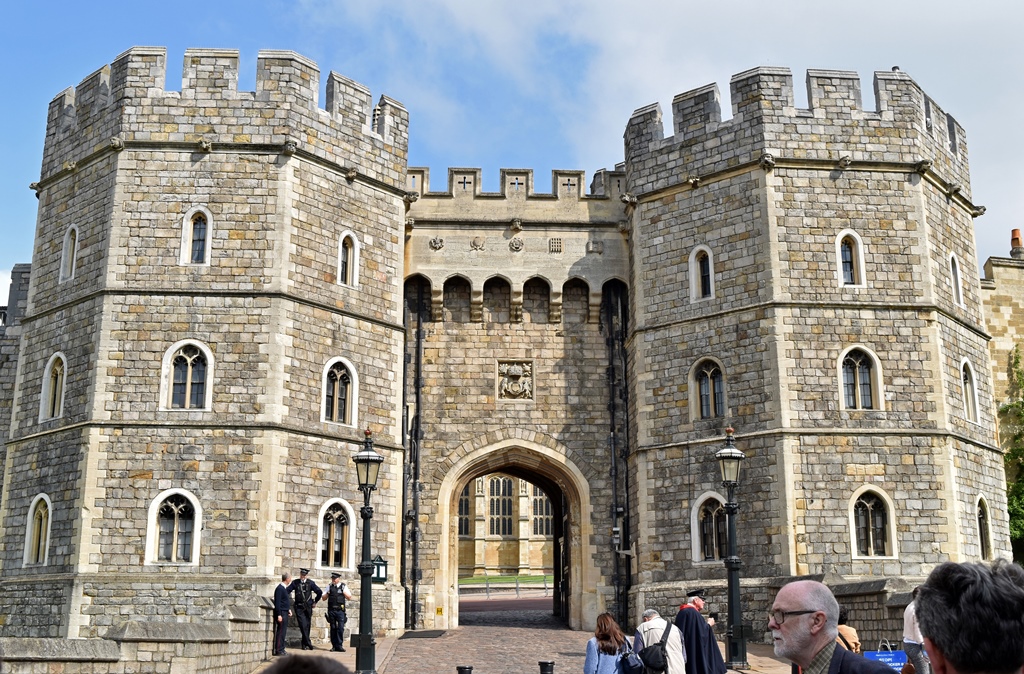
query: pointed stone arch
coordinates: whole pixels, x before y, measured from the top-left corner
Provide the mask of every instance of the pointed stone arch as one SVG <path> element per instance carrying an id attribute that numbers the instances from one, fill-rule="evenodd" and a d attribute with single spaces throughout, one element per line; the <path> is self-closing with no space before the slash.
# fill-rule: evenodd
<path id="1" fill-rule="evenodd" d="M 432 605 L 426 604 L 424 615 L 434 617 L 434 628 L 450 628 L 458 626 L 458 559 L 457 508 L 459 495 L 466 484 L 479 475 L 499 472 L 529 480 L 550 494 L 557 492 L 564 496 L 570 529 L 565 533 L 566 544 L 572 552 L 569 558 L 567 622 L 572 629 L 593 629 L 601 606 L 598 590 L 601 575 L 594 562 L 596 550 L 593 539 L 592 508 L 589 483 L 584 473 L 567 455 L 566 448 L 552 438 L 539 433 L 511 429 L 507 432 L 491 433 L 464 443 L 452 453 L 439 486 L 438 499 L 441 531 L 445 532 L 440 542 L 438 571 L 434 578 Z"/>

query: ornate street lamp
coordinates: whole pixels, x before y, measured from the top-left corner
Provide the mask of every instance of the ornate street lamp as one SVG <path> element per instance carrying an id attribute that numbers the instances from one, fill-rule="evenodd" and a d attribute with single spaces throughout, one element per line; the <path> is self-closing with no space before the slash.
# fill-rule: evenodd
<path id="1" fill-rule="evenodd" d="M 351 636 L 351 645 L 356 648 L 356 669 L 358 674 L 375 674 L 375 648 L 376 644 L 372 622 L 372 576 L 374 572 L 374 564 L 371 558 L 370 547 L 370 523 L 374 512 L 370 504 L 370 493 L 375 490 L 381 464 L 385 458 L 374 451 L 371 431 L 367 428 L 362 450 L 353 457 L 357 470 L 358 487 L 364 494 L 364 504 L 361 510 L 362 524 L 362 560 L 358 567 L 358 571 L 361 577 L 359 615 L 359 633 Z"/>
<path id="2" fill-rule="evenodd" d="M 738 484 L 741 465 L 746 455 L 735 447 L 733 435 L 734 428 L 726 428 L 726 445 L 715 454 L 720 467 L 723 485 L 727 492 L 727 502 L 725 506 L 728 530 L 728 556 L 724 561 L 728 579 L 728 605 L 727 656 L 726 666 L 730 669 L 748 669 L 746 650 L 746 632 L 742 620 L 740 593 L 739 570 L 742 564 L 737 554 L 737 541 L 736 516 L 739 508 L 735 493 Z"/>

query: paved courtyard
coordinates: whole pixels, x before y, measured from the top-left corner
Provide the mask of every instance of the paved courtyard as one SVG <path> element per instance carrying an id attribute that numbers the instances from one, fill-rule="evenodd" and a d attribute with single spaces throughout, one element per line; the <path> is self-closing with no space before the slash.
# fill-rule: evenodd
<path id="1" fill-rule="evenodd" d="M 554 661 L 554 674 L 581 674 L 583 667 L 586 643 L 593 633 L 569 630 L 550 614 L 549 599 L 534 597 L 515 600 L 514 595 L 492 594 L 491 599 L 481 598 L 463 599 L 460 605 L 460 627 L 442 632 L 408 633 L 402 637 L 385 639 L 378 644 L 377 667 L 379 674 L 456 674 L 458 666 L 473 666 L 473 674 L 539 674 L 539 661 Z M 758 674 L 790 674 L 789 664 L 776 659 L 769 645 L 749 644 L 748 649 L 749 671 Z M 327 657 L 341 662 L 354 672 L 355 656 L 352 648 L 344 653 L 330 653 L 326 648 L 322 651 L 308 652 L 294 651 L 299 657 Z"/>

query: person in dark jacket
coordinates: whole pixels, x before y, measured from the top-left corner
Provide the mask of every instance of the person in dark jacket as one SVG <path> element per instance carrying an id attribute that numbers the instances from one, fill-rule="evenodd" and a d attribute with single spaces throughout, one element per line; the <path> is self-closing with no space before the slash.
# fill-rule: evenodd
<path id="1" fill-rule="evenodd" d="M 287 591 L 294 593 L 294 609 L 301 636 L 301 646 L 303 650 L 314 650 L 310 638 L 310 628 L 314 605 L 321 599 L 323 592 L 313 581 L 308 578 L 309 568 L 301 568 L 299 578 L 292 581 Z"/>
<path id="2" fill-rule="evenodd" d="M 287 572 L 282 574 L 282 582 L 276 587 L 274 597 L 274 609 L 273 613 L 275 630 L 272 652 L 274 656 L 286 654 L 286 633 L 289 618 L 292 614 L 289 590 L 291 575 Z"/>
<path id="3" fill-rule="evenodd" d="M 713 630 L 713 623 L 705 619 L 701 612 L 705 605 L 705 589 L 697 589 L 687 593 L 687 602 L 681 606 L 675 618 L 674 623 L 682 633 L 687 655 L 686 666 L 686 674 L 725 674 L 726 667 Z"/>
<path id="4" fill-rule="evenodd" d="M 331 584 L 329 584 L 325 593 L 328 597 L 327 617 L 330 628 L 330 637 L 332 644 L 332 651 L 339 652 L 344 652 L 344 630 L 347 622 L 346 601 L 351 600 L 353 596 L 341 580 L 341 574 L 333 571 Z"/>
<path id="5" fill-rule="evenodd" d="M 770 610 L 768 626 L 772 633 L 775 655 L 788 659 L 800 667 L 804 674 L 893 674 L 893 670 L 883 663 L 865 658 L 837 645 L 839 606 L 833 594 L 824 584 L 815 581 L 803 580 L 789 583 L 780 589 Z"/>
<path id="6" fill-rule="evenodd" d="M 944 563 L 934 569 L 919 590 L 916 600 L 916 616 L 934 674 L 1020 674 L 1024 669 L 1024 568 L 1004 560 L 997 560 L 990 566 L 978 563 Z"/>

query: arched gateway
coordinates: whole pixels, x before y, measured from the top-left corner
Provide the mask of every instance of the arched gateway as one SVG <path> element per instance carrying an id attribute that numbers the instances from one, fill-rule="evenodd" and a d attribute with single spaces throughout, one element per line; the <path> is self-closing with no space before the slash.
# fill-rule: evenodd
<path id="1" fill-rule="evenodd" d="M 544 489 L 552 501 L 555 518 L 555 588 L 552 610 L 563 612 L 569 626 L 575 629 L 592 629 L 598 613 L 597 588 L 599 573 L 593 562 L 594 552 L 589 483 L 580 469 L 566 457 L 565 449 L 546 437 L 547 443 L 516 437 L 493 441 L 491 433 L 483 446 L 476 447 L 473 442 L 465 444 L 441 481 L 438 492 L 438 512 L 442 531 L 446 533 L 439 542 L 439 567 L 434 579 L 433 606 L 427 606 L 426 615 L 434 617 L 434 628 L 450 628 L 458 625 L 458 545 L 456 517 L 459 494 L 473 478 L 489 473 L 500 472 L 528 480 Z M 510 435 L 536 435 L 514 430 Z"/>

